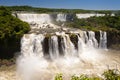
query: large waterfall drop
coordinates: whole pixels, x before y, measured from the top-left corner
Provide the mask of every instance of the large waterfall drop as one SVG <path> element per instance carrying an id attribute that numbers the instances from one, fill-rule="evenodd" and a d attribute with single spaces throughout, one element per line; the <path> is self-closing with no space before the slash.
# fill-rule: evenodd
<path id="1" fill-rule="evenodd" d="M 67 77 L 64 77 L 65 80 L 70 80 L 68 76 L 72 75 L 75 74 L 95 74 L 99 76 L 105 69 L 107 69 L 106 65 L 110 65 L 108 64 L 110 63 L 114 64 L 116 62 L 112 61 L 110 62 L 111 57 L 104 54 L 107 48 L 107 34 L 105 31 L 101 31 L 97 32 L 97 35 L 94 31 L 70 30 L 64 29 L 64 30 L 59 27 L 61 26 L 57 27 L 52 23 L 52 19 L 54 19 L 48 14 L 18 14 L 18 17 L 22 20 L 28 22 L 31 26 L 32 24 L 32 30 L 34 26 L 36 28 L 34 32 L 31 32 L 27 34 L 24 34 L 24 35 L 21 41 L 21 55 L 18 57 L 17 62 L 17 73 L 19 77 L 23 80 L 53 80 L 55 75 L 58 73 L 62 73 L 66 76 L 67 74 Z M 66 21 L 66 15 L 64 14 L 60 14 L 56 15 L 56 21 Z M 48 29 L 43 33 L 35 31 L 38 30 L 39 30 L 44 27 Z M 51 25 L 53 29 L 49 33 L 46 31 L 50 30 L 49 28 Z M 54 28 L 60 28 L 60 31 L 54 31 Z M 40 25 L 41 27 L 41 28 L 39 27 Z"/>
<path id="2" fill-rule="evenodd" d="M 103 55 L 96 51 L 98 50 L 99 52 L 99 48 L 101 49 L 101 47 L 99 47 L 97 46 L 103 46 L 104 49 L 105 44 L 104 40 L 106 36 L 101 30 L 99 34 L 103 36 L 100 36 L 100 43 L 98 43 L 98 42 L 95 37 L 95 32 L 91 31 L 79 31 L 81 32 L 73 33 L 68 33 L 70 34 L 63 32 L 58 32 L 55 34 L 38 34 L 34 33 L 30 34 L 25 34 L 22 39 L 21 42 L 21 56 L 23 57 L 19 57 L 18 62 L 18 72 L 24 80 L 38 79 L 36 77 L 36 76 L 40 78 L 40 80 L 42 76 L 43 79 L 42 80 L 48 80 L 49 78 L 52 79 L 48 74 L 50 74 L 51 70 L 52 72 L 51 76 L 52 74 L 52 76 L 56 74 L 57 73 L 62 72 L 66 74 L 69 70 L 75 67 L 81 71 L 81 72 L 86 73 L 86 69 L 85 72 L 83 67 L 87 64 L 90 64 L 95 65 L 93 64 L 100 65 L 102 64 L 98 63 L 98 60 L 101 60 L 102 56 Z M 72 75 L 75 71 L 76 73 L 76 69 L 71 72 Z M 27 72 L 32 73 L 27 76 L 27 74 L 28 74 Z M 43 76 L 43 74 L 47 74 L 48 76 Z M 66 69 L 67 67 L 68 69 L 68 70 Z M 101 42 L 102 41 L 104 42 Z M 38 75 L 39 74 L 41 75 Z M 30 77 L 31 76 L 33 77 Z"/>
<path id="3" fill-rule="evenodd" d="M 54 59 L 59 58 L 60 54 L 60 46 L 62 46 L 62 49 L 64 55 L 67 56 L 73 56 L 77 54 L 78 51 L 78 54 L 82 54 L 83 49 L 84 50 L 86 51 L 86 49 L 90 48 L 97 49 L 101 48 L 106 49 L 106 33 L 101 31 L 100 32 L 100 42 L 99 44 L 95 37 L 95 33 L 92 31 L 84 32 L 86 31 L 81 31 L 82 35 L 80 33 L 76 34 L 77 33 L 72 33 L 73 35 L 68 34 L 64 33 L 64 35 L 55 35 L 57 34 L 52 35 L 52 34 L 47 37 L 47 36 L 44 35 L 46 34 L 25 34 L 22 39 L 21 42 L 21 53 L 24 55 L 41 55 L 39 56 L 44 57 L 44 51 L 45 52 L 43 48 L 48 48 L 48 50 L 46 54 L 50 56 L 51 59 Z M 74 43 L 75 41 L 76 43 L 78 47 L 79 48 L 75 48 L 75 45 L 70 38 L 72 36 L 76 36 L 73 38 L 77 38 L 76 42 L 74 39 Z M 45 40 L 46 37 L 47 43 L 43 40 Z M 101 47 L 98 47 L 98 43 L 99 45 Z M 63 45 L 65 46 L 63 48 L 62 44 Z M 58 42 L 60 41 L 63 43 Z M 88 34 L 88 35 L 86 34 L 87 32 Z M 47 45 L 42 45 L 45 44 Z M 41 56 L 42 54 L 43 56 Z M 58 38 L 59 37 L 61 38 Z"/>

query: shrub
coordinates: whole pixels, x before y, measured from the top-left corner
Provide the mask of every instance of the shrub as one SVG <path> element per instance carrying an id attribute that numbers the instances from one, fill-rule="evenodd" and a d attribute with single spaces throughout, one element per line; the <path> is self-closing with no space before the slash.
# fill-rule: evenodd
<path id="1" fill-rule="evenodd" d="M 88 77 L 87 75 L 83 75 L 77 76 L 73 75 L 71 78 L 71 80 L 102 80 L 98 77 Z"/>
<path id="2" fill-rule="evenodd" d="M 58 74 L 56 75 L 54 80 L 63 80 L 62 74 Z"/>
<path id="3" fill-rule="evenodd" d="M 105 79 L 106 80 L 120 80 L 120 72 L 116 69 L 110 69 L 106 71 L 103 73 L 103 75 Z"/>
<path id="4" fill-rule="evenodd" d="M 79 76 L 73 75 L 72 77 L 71 75 L 71 80 L 120 80 L 120 71 L 117 69 L 110 69 L 106 71 L 101 75 L 105 78 L 96 77 L 92 76 L 91 77 L 83 74 Z M 63 80 L 63 75 L 62 74 L 58 74 L 56 75 L 54 80 Z"/>

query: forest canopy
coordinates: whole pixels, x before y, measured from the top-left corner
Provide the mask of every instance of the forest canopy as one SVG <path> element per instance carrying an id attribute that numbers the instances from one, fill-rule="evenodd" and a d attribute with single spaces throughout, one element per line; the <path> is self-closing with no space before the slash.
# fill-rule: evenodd
<path id="1" fill-rule="evenodd" d="M 23 34 L 28 32 L 30 29 L 30 27 L 28 23 L 24 22 L 17 18 L 13 16 L 12 15 L 10 11 L 5 7 L 1 6 L 0 9 L 0 42 L 6 42 L 10 40 L 14 40 L 12 39 L 16 40 L 21 38 Z"/>
<path id="2" fill-rule="evenodd" d="M 43 8 L 28 6 L 5 6 L 11 11 L 24 11 L 31 12 L 44 13 L 99 13 L 110 14 L 115 13 L 116 14 L 120 14 L 120 10 L 91 10 L 77 9 L 67 9 L 59 8 L 61 9 L 57 8 Z"/>

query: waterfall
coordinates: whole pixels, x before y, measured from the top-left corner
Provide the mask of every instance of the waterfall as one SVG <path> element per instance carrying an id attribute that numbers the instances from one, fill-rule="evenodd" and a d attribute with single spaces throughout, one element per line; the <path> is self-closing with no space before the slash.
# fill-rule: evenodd
<path id="1" fill-rule="evenodd" d="M 43 44 L 44 36 L 41 34 L 39 34 L 35 36 L 34 51 L 34 53 L 39 56 L 42 57 L 43 55 L 42 42 Z"/>
<path id="2" fill-rule="evenodd" d="M 58 40 L 57 36 L 51 36 L 51 38 L 49 38 L 49 51 L 51 59 L 54 59 L 59 57 L 58 42 Z"/>
<path id="3" fill-rule="evenodd" d="M 97 68 L 101 69 L 101 63 L 103 58 L 103 54 L 99 54 L 99 50 L 104 49 L 106 49 L 107 38 L 106 37 L 107 33 L 102 31 L 100 31 L 99 42 L 95 37 L 95 32 L 91 31 L 83 31 L 73 32 L 75 31 L 68 33 L 64 32 L 48 33 L 43 34 L 37 33 L 38 34 L 33 33 L 29 34 L 24 34 L 24 35 L 21 41 L 21 54 L 17 61 L 17 70 L 19 77 L 24 78 L 20 80 L 34 80 L 32 79 L 39 80 L 52 80 L 54 75 L 55 74 L 61 72 L 71 73 L 69 71 L 70 69 L 72 74 L 78 72 L 84 72 L 84 70 L 87 74 L 89 72 L 86 70 L 90 67 L 89 71 L 90 70 L 92 70 L 92 71 Z M 52 77 L 47 77 L 50 76 Z M 99 48 L 98 46 L 99 44 Z M 88 65 L 88 68 L 87 67 Z"/>
<path id="4" fill-rule="evenodd" d="M 71 73 L 68 75 L 76 74 L 76 71 L 79 75 L 79 72 L 91 73 L 90 71 L 96 72 L 96 70 L 101 69 L 101 65 L 105 64 L 103 63 L 104 64 L 101 63 L 104 56 L 101 54 L 98 53 L 102 50 L 107 49 L 107 34 L 105 31 L 101 31 L 98 33 L 96 33 L 100 35 L 95 35 L 97 34 L 93 31 L 82 31 L 77 29 L 65 28 L 64 25 L 65 25 L 64 22 L 68 20 L 71 21 L 72 21 L 72 15 L 62 14 L 53 15 L 47 14 L 26 13 L 17 13 L 18 18 L 24 21 L 29 23 L 31 27 L 31 32 L 30 30 L 29 34 L 24 34 L 24 35 L 21 40 L 21 54 L 18 59 L 17 62 L 17 68 L 19 76 L 23 78 L 22 80 L 52 80 L 54 75 L 57 73 L 58 73 L 62 72 L 66 74 Z M 63 24 L 61 26 L 57 26 L 53 23 L 51 22 L 56 21 L 57 21 Z M 84 17 L 84 14 L 82 18 L 86 18 L 92 16 L 93 16 L 93 14 L 91 15 L 86 14 Z M 78 19 L 80 17 L 81 19 L 81 15 L 78 15 Z M 62 26 L 63 28 L 61 29 L 60 27 Z M 107 58 L 103 59 L 106 60 L 106 59 Z"/>
<path id="5" fill-rule="evenodd" d="M 107 43 L 107 33 L 103 31 L 104 32 L 100 31 L 100 39 L 99 48 L 106 49 L 107 49 L 107 45 L 106 47 Z"/>
<path id="6" fill-rule="evenodd" d="M 83 52 L 85 49 L 85 43 L 83 39 L 82 41 L 82 38 L 78 35 L 77 34 L 78 40 L 78 54 L 83 53 Z"/>
<path id="7" fill-rule="evenodd" d="M 23 21 L 28 22 L 30 25 L 31 29 L 35 29 L 48 28 L 58 28 L 58 26 L 56 26 L 56 25 L 52 23 L 52 16 L 49 14 L 45 14 L 44 12 L 44 14 L 30 13 L 17 13 L 17 17 Z"/>
<path id="8" fill-rule="evenodd" d="M 21 42 L 21 54 L 22 52 L 24 56 L 28 56 L 37 55 L 41 57 L 43 56 L 42 45 L 43 39 L 44 41 L 44 36 L 41 34 L 37 35 L 33 34 L 25 34 L 22 39 Z"/>
<path id="9" fill-rule="evenodd" d="M 88 32 L 84 31 L 85 42 L 88 42 L 88 38 L 87 33 Z"/>
<path id="10" fill-rule="evenodd" d="M 78 43 L 77 44 L 77 46 L 79 48 L 75 48 L 75 44 L 71 41 L 70 36 L 70 35 L 65 33 L 61 33 L 57 32 L 57 33 L 48 37 L 44 36 L 46 35 L 40 34 L 25 34 L 22 39 L 21 42 L 21 53 L 26 56 L 31 55 L 37 55 L 41 57 L 42 57 L 46 56 L 43 54 L 45 54 L 43 48 L 48 48 L 46 54 L 48 54 L 52 60 L 58 58 L 59 58 L 60 55 L 64 55 L 65 57 L 68 56 L 74 56 L 78 55 L 77 56 L 86 51 L 86 49 L 98 49 L 100 48 L 105 49 L 107 48 L 106 43 L 107 43 L 106 32 L 104 32 L 100 31 L 100 39 L 98 44 L 98 42 L 95 37 L 95 32 L 91 31 L 85 32 L 87 31 L 82 31 L 79 33 L 71 33 L 75 35 L 76 35 L 78 40 L 74 42 Z M 47 43 L 45 42 L 44 41 L 46 37 Z M 45 45 L 42 44 L 45 43 Z M 98 46 L 99 45 L 99 48 Z"/>
<path id="11" fill-rule="evenodd" d="M 44 14 L 30 13 L 17 13 L 18 18 L 19 18 L 24 21 L 31 23 L 48 23 L 52 21 L 51 18 L 52 17 L 48 14 Z"/>
<path id="12" fill-rule="evenodd" d="M 73 56 L 75 55 L 75 47 L 73 43 L 71 41 L 69 35 L 66 34 L 64 38 L 65 48 L 65 53 L 66 51 L 65 55 L 68 56 L 70 55 Z"/>
<path id="13" fill-rule="evenodd" d="M 21 53 L 25 56 L 35 55 L 32 53 L 34 53 L 33 49 L 34 51 L 34 40 L 35 34 L 25 34 L 22 39 L 21 42 Z"/>
<path id="14" fill-rule="evenodd" d="M 66 20 L 67 15 L 65 14 L 57 14 L 56 22 L 57 21 L 65 22 Z"/>
<path id="15" fill-rule="evenodd" d="M 95 33 L 93 31 L 89 31 L 88 34 L 89 34 L 89 38 L 87 44 L 90 48 L 91 47 L 97 48 L 98 47 L 98 43 L 96 39 L 95 38 Z"/>

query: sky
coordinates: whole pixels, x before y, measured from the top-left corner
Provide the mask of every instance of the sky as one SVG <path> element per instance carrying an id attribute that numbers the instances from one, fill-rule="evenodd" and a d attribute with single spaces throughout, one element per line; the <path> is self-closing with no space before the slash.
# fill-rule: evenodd
<path id="1" fill-rule="evenodd" d="M 0 0 L 0 5 L 5 6 L 17 6 L 26 5 L 35 7 L 50 8 L 58 8 L 73 9 L 82 9 L 97 10 L 120 10 L 120 0 Z"/>

